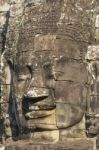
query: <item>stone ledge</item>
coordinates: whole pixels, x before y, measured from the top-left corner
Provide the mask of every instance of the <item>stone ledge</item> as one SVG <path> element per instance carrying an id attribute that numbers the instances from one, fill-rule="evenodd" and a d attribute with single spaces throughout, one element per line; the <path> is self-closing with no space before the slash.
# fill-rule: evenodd
<path id="1" fill-rule="evenodd" d="M 24 141 L 16 142 L 11 145 L 11 144 L 7 146 L 6 146 L 5 150 L 94 150 L 95 144 L 95 140 L 91 139 L 74 139 L 76 140 L 72 139 L 67 139 L 66 141 L 53 144 L 47 144 L 33 143 L 32 141 L 28 142 Z"/>

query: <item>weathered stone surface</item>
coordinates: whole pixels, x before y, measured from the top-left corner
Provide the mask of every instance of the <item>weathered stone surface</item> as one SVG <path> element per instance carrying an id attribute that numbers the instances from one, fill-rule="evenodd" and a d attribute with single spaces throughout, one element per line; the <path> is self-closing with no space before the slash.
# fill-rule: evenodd
<path id="1" fill-rule="evenodd" d="M 66 129 L 60 129 L 60 141 L 64 141 L 63 142 L 67 140 L 67 136 L 69 138 L 74 138 L 74 140 L 77 138 L 82 138 L 80 137 L 86 138 L 86 128 L 85 123 L 86 119 L 85 121 L 85 117 L 84 115 L 80 122 L 75 125 L 77 126 L 72 126 Z"/>
<path id="2" fill-rule="evenodd" d="M 97 27 L 98 29 L 99 25 L 99 15 L 96 16 L 96 20 L 95 27 Z"/>
<path id="3" fill-rule="evenodd" d="M 80 84 L 84 83 L 83 84 L 87 82 L 87 74 L 85 66 L 83 63 L 76 61 L 75 60 L 66 58 L 64 54 L 59 56 L 61 57 L 60 58 L 56 60 L 55 67 L 55 77 L 56 75 L 55 79 L 58 80 L 62 81 L 61 80 L 65 81 L 65 80 L 73 82 L 82 83 Z"/>
<path id="4" fill-rule="evenodd" d="M 61 100 L 61 102 L 68 103 L 66 104 L 78 105 L 82 107 L 85 106 L 86 100 L 86 92 L 87 92 L 85 87 L 83 86 L 85 85 L 81 85 L 77 83 L 76 83 L 69 81 L 71 82 L 67 81 L 57 81 L 56 84 L 55 92 L 56 100 L 57 102 Z"/>
<path id="5" fill-rule="evenodd" d="M 96 144 L 97 148 L 96 150 L 98 150 L 99 148 L 99 136 L 97 136 Z"/>
<path id="6" fill-rule="evenodd" d="M 96 37 L 96 42 L 99 43 L 99 28 L 97 28 L 96 31 L 95 35 Z"/>
<path id="7" fill-rule="evenodd" d="M 9 2 L 9 0 L 7 0 L 1 1 L 3 0 L 0 1 L 1 3 L 0 8 L 0 12 L 4 12 L 9 11 L 10 7 Z"/>
<path id="8" fill-rule="evenodd" d="M 94 60 L 99 60 L 99 46 L 97 45 L 91 45 L 93 46 L 88 46 L 88 50 L 87 54 L 85 58 L 87 60 L 91 60 L 89 61 Z"/>
<path id="9" fill-rule="evenodd" d="M 89 87 L 89 96 L 87 98 L 87 106 L 88 106 L 86 114 L 86 120 L 87 134 L 92 137 L 93 136 L 94 136 L 98 135 L 99 129 L 99 116 L 98 118 L 99 110 L 99 94 L 98 96 L 99 90 L 98 92 L 99 88 L 99 85 L 98 87 L 99 82 L 98 77 L 99 79 L 99 60 L 98 56 L 99 56 L 98 52 L 99 48 L 98 46 L 89 46 L 88 49 L 88 51 L 86 55 L 87 67 L 87 68 L 89 75 L 88 81 L 90 86 Z"/>
<path id="10" fill-rule="evenodd" d="M 55 49 L 55 45 L 56 35 L 49 35 L 41 36 L 43 35 L 39 36 L 41 35 L 36 35 L 34 41 L 34 48 L 36 51 L 45 50 L 54 50 Z M 39 44 L 38 45 L 38 43 L 39 43 Z"/>
<path id="11" fill-rule="evenodd" d="M 46 131 L 38 132 L 30 133 L 31 141 L 33 139 L 35 143 L 42 143 L 40 142 L 44 143 L 48 143 L 46 144 L 51 143 L 49 144 L 56 143 L 58 140 L 59 142 L 59 130 L 55 130 L 51 131 Z"/>
<path id="12" fill-rule="evenodd" d="M 40 88 L 34 87 L 30 89 L 29 90 L 25 96 L 27 98 L 34 99 L 34 103 L 35 102 L 35 98 L 43 98 L 41 99 L 48 97 L 49 94 L 49 90 L 45 88 Z"/>
<path id="13" fill-rule="evenodd" d="M 6 17 L 6 13 L 0 13 L 0 28 L 3 28 L 4 23 L 5 25 Z M 0 36 L 0 38 L 1 38 L 1 37 Z"/>
<path id="14" fill-rule="evenodd" d="M 77 150 L 95 150 L 96 148 L 95 142 L 98 135 L 99 127 L 99 57 L 98 35 L 99 21 L 98 0 L 79 0 L 75 1 L 65 0 L 28 0 L 0 0 L 0 49 L 1 53 L 0 78 L 1 85 L 0 113 L 0 139 L 2 143 L 2 146 L 8 145 L 6 149 L 31 149 L 40 150 L 55 149 L 62 150 L 60 149 Z M 17 143 L 13 141 L 17 139 Z"/>
<path id="15" fill-rule="evenodd" d="M 29 128 L 33 128 L 42 129 L 42 131 L 45 130 L 58 130 L 57 126 L 56 125 L 56 116 L 55 111 L 54 113 L 46 117 L 42 117 L 38 119 L 34 119 L 28 120 L 28 124 L 27 124 Z"/>
<path id="16" fill-rule="evenodd" d="M 25 143 L 21 144 L 18 144 L 21 146 L 19 146 L 15 144 L 11 146 L 6 146 L 6 150 L 13 150 L 14 147 L 16 150 L 21 150 L 19 149 L 23 150 L 32 149 L 48 150 L 53 149 L 53 150 L 55 149 L 59 150 L 61 149 L 70 150 L 68 149 L 75 150 L 87 150 L 85 149 L 89 150 L 93 150 L 94 146 L 94 141 L 92 141 L 84 139 L 85 140 L 79 139 L 74 141 L 72 138 L 71 140 L 69 139 L 65 141 L 65 145 L 64 143 L 50 144 L 51 145 L 47 144 L 48 145 L 44 144 L 46 145 L 41 144 L 43 145 L 38 144 L 36 145 L 37 144 L 33 145 L 31 142 L 28 144 L 23 144 Z"/>
<path id="17" fill-rule="evenodd" d="M 56 120 L 57 123 L 57 127 L 62 129 L 63 128 L 67 128 L 73 126 L 81 121 L 84 114 L 84 113 L 79 106 L 77 106 L 70 104 L 66 103 L 68 104 L 60 102 L 59 104 L 59 102 L 57 103 L 56 104 L 56 118 L 57 122 Z"/>
<path id="18" fill-rule="evenodd" d="M 55 44 L 55 48 L 56 56 L 58 57 L 63 55 L 64 56 L 67 58 L 76 59 L 74 60 L 78 59 L 76 60 L 83 59 L 85 57 L 86 49 L 86 44 L 82 42 L 78 41 L 80 42 L 75 41 L 77 40 L 71 39 L 70 38 L 69 36 L 61 35 L 57 35 L 56 37 Z M 72 43 L 71 41 L 72 40 Z"/>

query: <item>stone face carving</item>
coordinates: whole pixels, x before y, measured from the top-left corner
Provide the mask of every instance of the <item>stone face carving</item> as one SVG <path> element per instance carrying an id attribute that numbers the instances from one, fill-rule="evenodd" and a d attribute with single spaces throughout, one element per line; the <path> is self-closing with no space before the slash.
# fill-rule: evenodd
<path id="1" fill-rule="evenodd" d="M 76 48 L 73 48 L 73 44 L 75 44 L 79 55 L 80 46 L 77 43 L 77 42 L 66 39 L 60 39 L 63 37 L 56 35 L 39 35 L 34 37 L 34 48 L 35 50 L 31 56 L 27 52 L 19 53 L 18 52 L 16 61 L 14 65 L 13 74 L 14 74 L 13 83 L 17 106 L 17 110 L 19 114 L 16 115 L 17 126 L 21 129 L 18 131 L 27 129 L 27 132 L 34 141 L 43 142 L 54 142 L 59 140 L 59 130 L 67 128 L 74 126 L 80 122 L 83 118 L 86 105 L 85 103 L 86 99 L 86 88 L 83 86 L 86 82 L 86 70 L 83 62 L 79 57 L 75 58 L 76 57 L 74 52 Z M 80 130 L 85 130 L 84 122 L 81 122 L 83 128 Z M 65 41 L 63 48 L 62 45 L 63 40 Z M 79 79 L 82 75 L 82 81 Z M 59 48 L 58 43 L 61 43 Z M 72 52 L 72 57 L 70 56 Z"/>
<path id="2" fill-rule="evenodd" d="M 89 137 L 96 137 L 99 129 L 98 102 L 98 97 L 99 89 L 98 85 L 99 75 L 99 51 L 98 53 L 99 46 L 88 46 L 89 44 L 93 44 L 95 40 L 98 44 L 98 30 L 94 35 L 93 30 L 94 15 L 96 12 L 96 1 L 87 1 L 87 2 L 80 0 L 76 1 L 62 0 L 64 1 L 59 0 L 51 1 L 53 0 L 36 1 L 38 2 L 30 1 L 18 1 L 14 0 L 9 2 L 10 16 L 8 25 L 7 18 L 3 21 L 1 16 L 0 28 L 2 32 L 6 28 L 7 33 L 3 35 L 4 44 L 1 40 L 3 47 L 2 51 L 4 51 L 3 60 L 3 67 L 1 75 L 5 78 L 1 85 L 2 89 L 1 89 L 4 96 L 1 95 L 1 100 L 0 105 L 1 111 L 0 128 L 2 128 L 1 138 L 5 138 L 6 141 L 12 138 L 12 140 L 31 141 L 33 146 L 29 149 L 59 149 L 77 149 L 76 147 L 85 143 L 84 147 L 81 149 L 95 149 L 94 139 L 89 139 Z M 98 28 L 99 17 L 97 15 L 95 28 Z"/>

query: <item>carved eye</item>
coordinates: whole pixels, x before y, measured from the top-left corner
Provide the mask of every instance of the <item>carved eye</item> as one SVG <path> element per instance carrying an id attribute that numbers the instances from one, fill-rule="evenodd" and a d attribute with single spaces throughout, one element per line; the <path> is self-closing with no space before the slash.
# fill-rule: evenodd
<path id="1" fill-rule="evenodd" d="M 43 68 L 45 73 L 46 78 L 53 78 L 52 63 L 51 62 L 47 62 L 43 64 Z"/>
<path id="2" fill-rule="evenodd" d="M 43 64 L 43 68 L 46 69 L 52 66 L 51 62 L 47 62 Z"/>
<path id="3" fill-rule="evenodd" d="M 18 81 L 22 82 L 20 81 L 26 81 L 27 79 L 31 79 L 31 75 L 32 77 L 31 73 L 31 69 L 26 65 L 18 65 L 16 64 L 14 68 L 15 76 L 17 80 Z"/>
<path id="4" fill-rule="evenodd" d="M 26 81 L 27 77 L 27 75 L 18 75 L 18 76 L 17 80 L 20 81 Z"/>
<path id="5" fill-rule="evenodd" d="M 58 60 L 56 61 L 59 63 L 66 63 L 66 62 L 68 59 L 64 56 L 60 56 Z"/>

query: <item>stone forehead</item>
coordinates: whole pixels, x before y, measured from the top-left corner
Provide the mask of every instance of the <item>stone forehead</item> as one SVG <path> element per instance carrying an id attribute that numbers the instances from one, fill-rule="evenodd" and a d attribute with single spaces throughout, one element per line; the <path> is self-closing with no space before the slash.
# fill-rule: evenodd
<path id="1" fill-rule="evenodd" d="M 24 63 L 26 64 L 30 62 L 31 63 L 35 64 L 36 63 L 47 62 L 51 61 L 52 63 L 54 59 L 56 62 L 56 58 L 58 61 L 58 59 L 62 60 L 66 57 L 67 58 L 72 57 L 76 58 L 74 57 L 79 57 L 78 55 L 80 54 L 80 50 L 79 43 L 77 41 L 68 39 L 68 37 L 60 36 L 55 34 L 51 35 L 52 34 L 45 35 L 41 35 L 39 34 L 35 36 L 34 41 L 34 48 L 30 50 L 27 49 L 27 51 L 22 51 L 19 53 L 17 53 L 17 61 L 20 62 Z M 75 55 L 75 52 L 79 53 Z M 68 52 L 69 50 L 69 54 Z M 72 51 L 72 55 L 71 53 Z"/>
<path id="2" fill-rule="evenodd" d="M 87 60 L 99 60 L 99 45 L 95 46 L 97 45 L 91 45 L 93 46 L 88 46 L 88 50 L 86 55 L 85 58 Z"/>
<path id="3" fill-rule="evenodd" d="M 76 40 L 72 39 L 72 40 L 68 37 L 70 36 L 64 36 L 56 34 L 49 34 L 45 35 L 37 34 L 34 39 L 34 49 L 35 51 L 39 51 L 42 50 L 40 51 L 45 50 L 55 50 L 56 49 L 56 45 L 59 45 L 59 43 L 63 43 L 64 40 L 64 45 L 66 45 L 66 41 L 70 40 L 72 44 L 74 42 L 75 42 L 78 44 Z"/>

